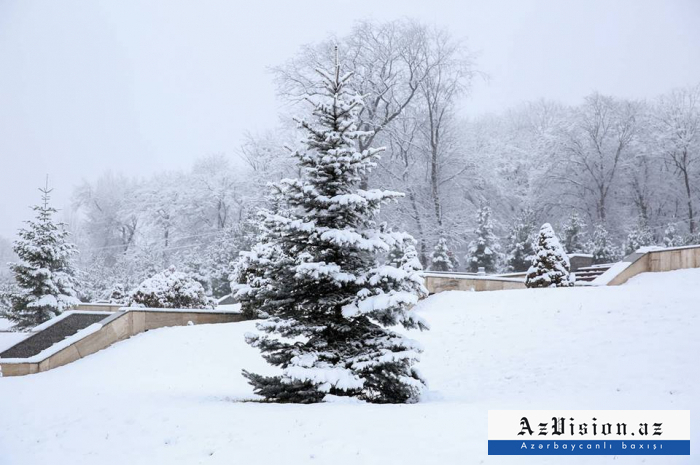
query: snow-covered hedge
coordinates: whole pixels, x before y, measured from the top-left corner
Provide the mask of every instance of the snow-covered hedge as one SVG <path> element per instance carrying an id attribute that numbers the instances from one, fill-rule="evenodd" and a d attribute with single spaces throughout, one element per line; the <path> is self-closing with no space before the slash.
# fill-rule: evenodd
<path id="1" fill-rule="evenodd" d="M 141 283 L 131 296 L 129 305 L 153 308 L 214 308 L 215 304 L 214 300 L 206 296 L 203 286 L 188 274 L 178 271 L 173 267 L 157 274 Z"/>

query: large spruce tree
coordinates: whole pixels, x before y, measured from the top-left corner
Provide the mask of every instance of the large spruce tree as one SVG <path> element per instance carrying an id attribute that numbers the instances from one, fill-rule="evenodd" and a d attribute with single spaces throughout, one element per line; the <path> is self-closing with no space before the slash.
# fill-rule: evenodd
<path id="1" fill-rule="evenodd" d="M 15 323 L 13 329 L 20 331 L 36 326 L 60 314 L 64 311 L 80 303 L 76 293 L 76 281 L 72 258 L 76 253 L 75 246 L 67 240 L 69 234 L 62 223 L 56 223 L 53 217 L 57 210 L 49 205 L 51 191 L 48 186 L 40 190 L 42 194 L 42 203 L 31 208 L 36 212 L 36 218 L 27 222 L 27 227 L 19 230 L 19 239 L 14 242 L 14 250 L 20 261 L 9 265 L 14 275 L 18 290 L 10 295 L 10 308 L 2 310 L 2 316 Z"/>
<path id="2" fill-rule="evenodd" d="M 256 326 L 263 334 L 247 335 L 248 343 L 260 349 L 268 363 L 282 368 L 277 376 L 265 376 L 244 371 L 256 393 L 271 401 L 308 403 L 321 401 L 326 395 L 353 396 L 370 402 L 398 403 L 415 401 L 426 384 L 413 366 L 421 351 L 418 344 L 387 328 L 399 324 L 407 328 L 426 329 L 426 325 L 410 309 L 426 291 L 420 273 L 421 268 L 409 235 L 374 224 L 374 219 L 383 203 L 401 197 L 401 193 L 358 189 L 361 179 L 372 168 L 381 149 L 371 148 L 357 152 L 356 141 L 370 134 L 357 129 L 358 116 L 363 104 L 361 97 L 350 92 L 348 84 L 352 74 L 341 74 L 340 65 L 329 73 L 319 70 L 320 84 L 309 100 L 314 107 L 312 120 L 298 122 L 306 135 L 305 150 L 295 153 L 303 178 L 282 180 L 273 190 L 275 210 L 261 212 L 263 231 L 261 242 L 243 256 L 237 272 L 239 281 L 235 294 L 246 312 L 267 317 Z M 394 253 L 397 247 L 405 251 L 404 258 L 387 263 L 380 258 Z"/>

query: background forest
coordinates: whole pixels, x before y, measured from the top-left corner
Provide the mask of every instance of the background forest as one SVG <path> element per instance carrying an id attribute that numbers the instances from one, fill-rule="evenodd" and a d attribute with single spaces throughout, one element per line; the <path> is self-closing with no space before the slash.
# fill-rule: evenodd
<path id="1" fill-rule="evenodd" d="M 420 260 L 427 269 L 475 271 L 481 265 L 491 272 L 523 271 L 527 266 L 532 241 L 542 222 L 551 222 L 568 253 L 593 253 L 597 262 L 610 262 L 645 245 L 677 246 L 699 242 L 697 211 L 700 206 L 700 86 L 671 90 L 653 99 L 634 101 L 593 93 L 573 107 L 550 101 L 528 102 L 503 113 L 465 119 L 461 112 L 475 80 L 490 78 L 479 71 L 478 57 L 447 31 L 410 20 L 387 22 L 358 21 L 351 34 L 304 46 L 296 55 L 272 70 L 285 110 L 276 127 L 262 133 L 249 133 L 237 153 L 204 155 L 189 171 L 163 171 L 145 179 L 108 172 L 75 188 L 72 209 L 61 211 L 79 251 L 77 262 L 83 300 L 106 299 L 116 285 L 128 292 L 145 279 L 173 265 L 195 276 L 214 297 L 228 294 L 232 262 L 255 242 L 257 231 L 256 211 L 267 203 L 268 183 L 296 174 L 291 154 L 301 138 L 293 118 L 306 97 L 318 92 L 312 75 L 317 67 L 327 69 L 334 61 L 334 46 L 338 44 L 344 69 L 355 73 L 355 90 L 365 97 L 360 129 L 374 131 L 374 136 L 358 144 L 386 147 L 379 164 L 363 182 L 363 188 L 377 187 L 404 192 L 405 198 L 383 210 L 384 219 L 415 236 Z M 3 263 L 12 259 L 10 241 L 0 239 L 0 258 Z"/>

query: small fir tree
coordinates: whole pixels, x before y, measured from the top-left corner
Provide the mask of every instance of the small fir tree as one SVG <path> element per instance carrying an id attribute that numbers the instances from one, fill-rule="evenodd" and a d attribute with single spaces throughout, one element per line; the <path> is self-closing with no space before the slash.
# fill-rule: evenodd
<path id="1" fill-rule="evenodd" d="M 26 222 L 27 227 L 19 230 L 19 239 L 14 242 L 14 250 L 20 261 L 10 264 L 17 286 L 16 292 L 9 296 L 10 305 L 1 315 L 16 324 L 12 329 L 20 331 L 36 326 L 79 304 L 76 289 L 76 273 L 73 263 L 73 257 L 77 252 L 75 246 L 68 241 L 68 234 L 63 223 L 55 223 L 53 216 L 58 211 L 49 205 L 51 190 L 47 187 L 39 190 L 42 194 L 42 203 L 31 208 L 36 212 L 36 218 Z"/>
<path id="2" fill-rule="evenodd" d="M 455 270 L 459 265 L 459 264 L 454 254 L 448 248 L 446 239 L 440 237 L 431 255 L 431 265 L 430 269 L 434 271 L 440 271 L 447 272 Z"/>
<path id="3" fill-rule="evenodd" d="M 640 248 L 652 245 L 654 241 L 652 232 L 644 218 L 640 216 L 636 224 L 628 233 L 625 243 L 625 256 L 633 253 Z"/>
<path id="4" fill-rule="evenodd" d="M 569 287 L 575 285 L 570 275 L 570 265 L 568 257 L 549 223 L 545 223 L 541 228 L 537 238 L 536 247 L 536 254 L 533 262 L 527 273 L 526 280 L 526 287 L 531 288 L 554 287 Z"/>
<path id="5" fill-rule="evenodd" d="M 523 271 L 529 269 L 535 256 L 535 239 L 534 212 L 529 208 L 522 211 L 511 226 L 509 231 L 506 258 L 506 266 L 509 271 Z"/>
<path id="6" fill-rule="evenodd" d="M 256 326 L 263 334 L 248 335 L 247 342 L 261 350 L 267 362 L 281 368 L 280 375 L 266 376 L 243 371 L 256 392 L 271 401 L 308 403 L 321 401 L 327 394 L 356 397 L 370 402 L 387 403 L 410 402 L 416 400 L 426 384 L 414 367 L 421 351 L 417 344 L 387 327 L 400 324 L 407 328 L 427 328 L 411 309 L 424 291 L 419 263 L 408 235 L 374 226 L 373 220 L 384 202 L 398 198 L 401 194 L 387 191 L 358 189 L 357 185 L 373 166 L 380 149 L 370 148 L 359 153 L 355 148 L 356 141 L 370 134 L 357 129 L 362 100 L 348 91 L 349 74 L 342 75 L 338 63 L 332 73 L 318 70 L 322 84 L 314 97 L 313 121 L 300 121 L 300 126 L 307 134 L 305 151 L 295 153 L 303 178 L 282 180 L 275 188 L 277 212 L 261 211 L 261 222 L 264 229 L 261 241 L 251 252 L 242 255 L 235 295 L 245 308 L 252 308 L 269 316 Z M 406 248 L 401 267 L 379 262 L 398 245 Z"/>
<path id="7" fill-rule="evenodd" d="M 664 235 L 663 242 L 665 247 L 677 247 L 682 246 L 686 244 L 686 239 L 678 233 L 676 227 L 674 223 L 669 223 L 666 227 L 664 231 Z"/>
<path id="8" fill-rule="evenodd" d="M 620 248 L 614 245 L 610 236 L 607 230 L 603 225 L 600 224 L 595 227 L 592 240 L 589 244 L 589 251 L 593 256 L 593 263 L 595 264 L 612 263 L 618 261 L 621 255 L 621 251 Z"/>
<path id="9" fill-rule="evenodd" d="M 585 232 L 586 228 L 586 224 L 579 216 L 577 212 L 572 212 L 562 227 L 562 233 L 563 239 L 562 244 L 566 253 L 570 254 L 586 252 L 586 236 Z"/>
<path id="10" fill-rule="evenodd" d="M 491 219 L 491 209 L 487 206 L 483 206 L 477 210 L 477 227 L 474 231 L 476 239 L 470 242 L 466 258 L 469 271 L 476 272 L 480 267 L 484 268 L 486 272 L 493 272 L 497 270 L 500 255 L 498 239 L 493 232 L 493 225 Z"/>

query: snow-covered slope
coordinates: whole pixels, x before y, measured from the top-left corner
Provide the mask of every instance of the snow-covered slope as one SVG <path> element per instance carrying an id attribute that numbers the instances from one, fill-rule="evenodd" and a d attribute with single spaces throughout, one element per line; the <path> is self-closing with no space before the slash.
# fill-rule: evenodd
<path id="1" fill-rule="evenodd" d="M 425 401 L 414 405 L 368 405 L 340 402 L 303 406 L 237 402 L 251 397 L 251 390 L 240 373 L 241 368 L 264 370 L 259 354 L 244 343 L 242 334 L 253 329 L 253 322 L 161 329 L 143 334 L 67 366 L 33 376 L 0 379 L 0 464 L 223 464 L 246 463 L 423 464 L 427 463 L 460 464 L 642 463 L 643 457 L 580 456 L 570 460 L 562 457 L 487 457 L 487 411 L 496 409 L 700 409 L 700 315 L 700 269 L 640 275 L 623 286 L 505 291 L 476 293 L 450 292 L 433 296 L 420 304 L 420 313 L 431 323 L 432 331 L 415 335 L 426 348 L 420 367 L 431 386 Z M 683 464 L 697 463 L 697 457 L 646 457 L 646 463 Z M 695 414 L 691 428 L 694 451 L 700 443 L 700 425 Z"/>

